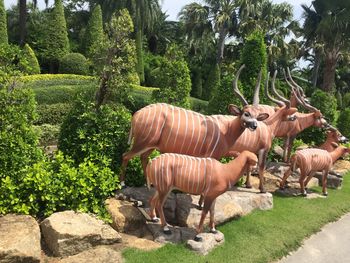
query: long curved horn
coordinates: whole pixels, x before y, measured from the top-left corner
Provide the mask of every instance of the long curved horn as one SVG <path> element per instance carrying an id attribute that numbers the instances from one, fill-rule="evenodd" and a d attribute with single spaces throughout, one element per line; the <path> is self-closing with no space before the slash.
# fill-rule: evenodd
<path id="1" fill-rule="evenodd" d="M 290 106 L 290 101 L 285 98 L 281 95 L 279 94 L 275 88 L 275 83 L 273 80 L 271 87 L 272 87 L 272 91 L 275 96 L 279 99 L 289 108 Z M 275 70 L 275 74 L 277 74 L 276 72 Z"/>
<path id="2" fill-rule="evenodd" d="M 292 84 L 298 89 L 301 96 L 305 97 L 305 94 L 303 88 L 296 83 L 293 79 L 291 75 L 289 67 L 287 67 L 287 71 L 288 77 L 291 81 Z"/>
<path id="3" fill-rule="evenodd" d="M 254 93 L 253 101 L 253 105 L 256 106 L 259 104 L 259 96 L 260 86 L 262 74 L 262 68 L 259 73 L 257 82 Z"/>
<path id="4" fill-rule="evenodd" d="M 265 90 L 264 88 L 265 95 L 268 99 L 275 103 L 280 107 L 282 107 L 286 105 L 282 102 L 274 98 L 270 95 L 268 90 L 269 88 L 269 74 L 267 74 L 266 81 Z M 277 72 L 276 70 L 273 77 L 273 82 L 277 74 Z"/>
<path id="5" fill-rule="evenodd" d="M 328 125 L 328 128 L 327 126 L 326 130 L 337 131 L 337 128 L 333 127 L 332 125 Z"/>
<path id="6" fill-rule="evenodd" d="M 239 69 L 236 74 L 236 76 L 233 82 L 233 89 L 234 93 L 238 96 L 241 101 L 243 105 L 244 106 L 248 105 L 248 102 L 247 101 L 241 93 L 238 88 L 238 82 L 239 76 L 242 70 L 244 69 L 245 65 L 244 63 Z"/>

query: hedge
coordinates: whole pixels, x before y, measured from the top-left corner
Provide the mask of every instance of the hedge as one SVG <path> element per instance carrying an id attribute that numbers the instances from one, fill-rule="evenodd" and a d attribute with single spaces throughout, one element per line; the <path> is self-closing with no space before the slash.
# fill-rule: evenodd
<path id="1" fill-rule="evenodd" d="M 69 103 L 57 103 L 55 104 L 39 104 L 37 107 L 38 118 L 35 122 L 36 125 L 48 124 L 55 125 L 62 124 L 64 120 L 64 119 L 68 114 L 71 108 L 71 104 Z"/>
<path id="2" fill-rule="evenodd" d="M 29 84 L 30 86 L 31 87 L 39 85 L 39 87 L 43 86 L 62 85 L 73 85 L 85 83 L 90 83 L 94 81 L 97 83 L 97 79 L 95 77 L 89 76 L 80 75 L 72 74 L 37 74 L 33 75 L 23 76 L 19 78 L 19 81 L 23 83 Z"/>

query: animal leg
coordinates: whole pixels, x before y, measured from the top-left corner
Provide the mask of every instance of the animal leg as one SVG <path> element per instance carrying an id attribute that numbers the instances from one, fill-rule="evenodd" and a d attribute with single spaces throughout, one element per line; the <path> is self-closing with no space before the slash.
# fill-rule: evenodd
<path id="1" fill-rule="evenodd" d="M 253 187 L 252 186 L 250 182 L 250 175 L 251 171 L 249 170 L 247 170 L 246 180 L 245 183 L 245 187 L 249 189 Z"/>
<path id="2" fill-rule="evenodd" d="M 306 182 L 304 182 L 307 175 L 307 174 L 306 174 L 302 171 L 301 170 L 299 181 L 301 194 L 304 196 L 307 196 L 307 192 L 306 192 L 304 184 Z M 311 172 L 308 174 L 308 175 L 311 173 Z"/>
<path id="3" fill-rule="evenodd" d="M 202 208 L 204 196 L 203 195 L 202 193 L 200 196 L 200 198 L 198 202 L 198 209 L 201 210 L 202 210 L 203 206 Z"/>
<path id="4" fill-rule="evenodd" d="M 153 149 L 151 149 L 141 154 L 140 157 L 141 161 L 144 174 L 145 178 L 146 176 L 146 169 L 148 161 L 148 158 L 153 151 Z"/>
<path id="5" fill-rule="evenodd" d="M 164 215 L 163 207 L 167 197 L 170 191 L 169 189 L 168 192 L 163 192 L 159 193 L 158 191 L 158 201 L 156 205 L 157 206 L 157 210 L 159 214 L 161 222 L 161 226 L 163 227 L 163 232 L 168 235 L 172 234 L 171 233 L 171 231 L 168 226 Z"/>
<path id="6" fill-rule="evenodd" d="M 203 231 L 203 226 L 205 218 L 208 212 L 211 207 L 213 200 L 205 197 L 204 204 L 202 212 L 200 221 L 198 226 L 196 230 L 198 235 L 200 233 Z M 202 241 L 202 238 L 197 235 L 194 239 L 194 240 L 198 242 Z"/>
<path id="7" fill-rule="evenodd" d="M 267 154 L 267 152 L 266 150 L 262 150 L 260 151 L 259 152 L 259 185 L 260 193 L 264 193 L 266 192 L 264 188 L 264 173 Z"/>
<path id="8" fill-rule="evenodd" d="M 285 173 L 283 177 L 281 182 L 280 183 L 280 188 L 282 191 L 285 187 L 285 184 L 288 177 L 291 175 L 292 171 L 292 167 L 289 167 L 289 168 Z"/>
<path id="9" fill-rule="evenodd" d="M 306 188 L 307 190 L 307 185 L 313 176 L 314 176 L 315 172 L 310 172 L 304 183 L 305 190 Z"/>
<path id="10" fill-rule="evenodd" d="M 216 200 L 214 200 L 212 204 L 209 213 L 210 211 L 210 224 L 209 222 L 210 232 L 216 235 L 217 231 L 215 228 L 215 223 L 214 219 L 215 220 L 214 216 L 215 212 L 215 206 Z"/>
<path id="11" fill-rule="evenodd" d="M 288 153 L 290 142 L 290 138 L 289 135 L 286 139 L 285 137 L 284 144 L 283 159 L 283 161 L 287 163 L 288 161 Z"/>
<path id="12" fill-rule="evenodd" d="M 323 171 L 322 182 L 322 191 L 324 196 L 328 196 L 327 187 L 327 179 L 329 171 L 330 170 L 326 169 Z"/>
<path id="13" fill-rule="evenodd" d="M 158 199 L 158 191 L 156 191 L 154 195 L 150 198 L 149 202 L 150 204 L 150 210 L 149 214 L 151 219 L 152 219 L 153 222 L 158 222 L 159 220 L 159 219 L 156 215 L 156 213 L 155 208 L 159 200 Z"/>

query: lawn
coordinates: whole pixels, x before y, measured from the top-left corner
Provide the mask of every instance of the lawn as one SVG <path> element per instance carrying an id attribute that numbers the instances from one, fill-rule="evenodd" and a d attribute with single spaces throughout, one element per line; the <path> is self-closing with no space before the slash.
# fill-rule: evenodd
<path id="1" fill-rule="evenodd" d="M 237 220 L 231 221 L 217 228 L 225 234 L 225 243 L 212 251 L 208 256 L 199 256 L 186 248 L 185 245 L 167 245 L 157 250 L 149 252 L 145 252 L 135 249 L 128 249 L 124 250 L 123 254 L 127 262 L 131 262 L 135 263 L 140 262 L 214 262 L 271 262 L 276 260 L 296 249 L 302 244 L 303 239 L 318 231 L 324 225 L 329 222 L 334 221 L 345 213 L 350 211 L 350 172 L 344 177 L 343 188 L 340 190 L 335 190 L 329 189 L 329 195 L 326 199 L 320 198 L 308 200 L 302 197 L 288 197 L 274 196 L 274 208 L 269 211 L 256 211 L 248 215 Z M 321 192 L 320 187 L 313 189 L 318 192 Z"/>

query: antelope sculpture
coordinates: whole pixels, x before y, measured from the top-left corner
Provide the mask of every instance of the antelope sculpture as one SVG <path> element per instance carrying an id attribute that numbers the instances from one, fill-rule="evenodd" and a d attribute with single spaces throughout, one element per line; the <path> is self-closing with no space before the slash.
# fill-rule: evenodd
<path id="1" fill-rule="evenodd" d="M 256 131 L 253 133 L 247 130 L 243 132 L 241 136 L 234 143 L 230 149 L 226 156 L 231 156 L 246 150 L 250 151 L 258 155 L 259 162 L 258 167 L 259 177 L 260 181 L 259 186 L 260 192 L 265 192 L 264 185 L 264 181 L 263 172 L 265 168 L 267 154 L 271 147 L 273 139 L 283 120 L 286 120 L 285 115 L 275 114 L 263 122 L 259 122 Z M 296 112 L 296 108 L 290 108 L 290 102 L 286 99 L 280 96 L 284 101 L 276 99 L 269 95 L 268 88 L 269 90 L 269 79 L 267 78 L 266 82 L 265 93 L 271 100 L 279 105 L 281 109 L 289 109 L 285 111 L 288 115 L 292 115 Z M 250 175 L 248 172 L 246 182 L 246 188 L 251 188 L 250 179 Z M 272 84 L 273 86 L 276 76 L 277 72 L 276 71 L 272 80 Z M 258 97 L 255 101 L 256 105 L 260 104 Z M 244 104 L 242 96 L 240 98 Z M 290 120 L 285 122 L 291 122 Z M 199 204 L 201 204 L 201 199 Z"/>
<path id="2" fill-rule="evenodd" d="M 297 151 L 291 158 L 291 164 L 290 168 L 286 171 L 280 184 L 280 188 L 283 190 L 287 179 L 296 168 L 300 167 L 300 176 L 299 180 L 300 186 L 300 190 L 303 196 L 307 195 L 305 188 L 313 176 L 317 171 L 323 171 L 322 180 L 322 189 L 323 195 L 327 196 L 327 177 L 330 170 L 334 162 L 342 156 L 346 154 L 350 153 L 350 148 L 342 146 L 338 146 L 336 143 L 332 143 L 334 147 L 336 147 L 333 151 L 329 152 L 325 150 L 313 148 L 305 149 Z"/>
<path id="3" fill-rule="evenodd" d="M 173 189 L 177 189 L 187 193 L 198 195 L 201 194 L 204 198 L 204 205 L 199 224 L 197 228 L 197 234 L 202 232 L 204 220 L 210 209 L 210 231 L 215 233 L 214 211 L 216 198 L 236 183 L 245 171 L 249 170 L 257 164 L 257 156 L 249 151 L 244 151 L 236 158 L 227 164 L 223 164 L 216 160 L 211 158 L 201 158 L 184 155 L 169 153 L 163 154 L 150 161 L 147 166 L 146 175 L 148 187 L 152 184 L 157 189 L 154 195 L 150 200 L 150 217 L 155 220 L 156 219 L 155 208 L 156 208 L 160 217 L 163 230 L 165 234 L 172 234 L 167 225 L 164 215 L 163 208 L 164 203 L 168 195 Z M 201 241 L 200 237 L 196 236 L 195 241 Z"/>
<path id="4" fill-rule="evenodd" d="M 163 153 L 171 152 L 185 154 L 200 157 L 210 157 L 218 159 L 225 155 L 247 127 L 250 132 L 255 131 L 258 126 L 258 121 L 265 120 L 270 117 L 268 113 L 259 111 L 257 105 L 261 76 L 260 72 L 255 91 L 253 105 L 248 105 L 248 103 L 238 89 L 238 80 L 240 73 L 245 66 L 243 64 L 238 71 L 233 82 L 234 91 L 243 101 L 243 110 L 233 105 L 229 105 L 229 112 L 238 117 L 233 117 L 222 115 L 215 115 L 207 116 L 188 110 L 161 103 L 153 104 L 145 107 L 141 109 L 133 115 L 129 140 L 133 139 L 133 144 L 131 150 L 123 154 L 122 170 L 120 178 L 122 186 L 124 185 L 125 171 L 128 161 L 136 155 L 140 155 L 144 172 L 146 172 L 146 168 L 148 157 L 153 150 L 156 149 Z M 285 116 L 292 114 L 297 110 L 286 107 L 282 107 L 272 114 L 270 122 L 275 122 Z"/>
<path id="5" fill-rule="evenodd" d="M 317 147 L 317 148 L 325 150 L 329 152 L 333 151 L 334 149 L 334 143 L 344 143 L 348 142 L 348 139 L 344 136 L 335 128 L 331 126 L 329 126 L 326 132 L 326 141 L 321 145 Z"/>

